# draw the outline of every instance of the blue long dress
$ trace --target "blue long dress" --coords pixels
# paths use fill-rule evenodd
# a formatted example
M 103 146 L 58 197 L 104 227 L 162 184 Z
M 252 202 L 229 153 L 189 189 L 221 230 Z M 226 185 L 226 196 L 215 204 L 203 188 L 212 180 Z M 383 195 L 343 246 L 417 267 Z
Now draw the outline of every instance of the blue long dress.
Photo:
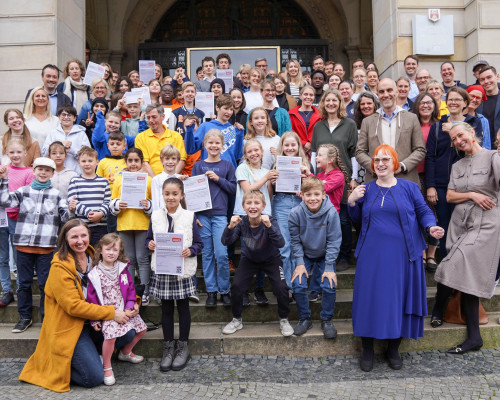
M 433 214 L 426 204 L 417 184 L 403 179 L 398 179 L 397 184 L 390 189 L 378 186 L 375 181 L 369 183 L 364 197 L 358 201 L 354 207 L 349 207 L 349 213 L 354 222 L 363 224 L 355 255 L 357 260 L 353 299 L 352 316 L 354 336 L 371 337 L 379 339 L 411 338 L 416 339 L 423 336 L 424 328 L 424 318 L 427 314 L 425 271 L 421 252 L 426 247 L 422 229 L 437 224 Z

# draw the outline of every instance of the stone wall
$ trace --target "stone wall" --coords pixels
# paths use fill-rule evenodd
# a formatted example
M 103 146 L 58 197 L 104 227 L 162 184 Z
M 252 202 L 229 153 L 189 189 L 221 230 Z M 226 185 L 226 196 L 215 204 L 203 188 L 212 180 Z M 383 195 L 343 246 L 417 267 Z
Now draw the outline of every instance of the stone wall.
M 1 0 L 0 5 L 0 45 L 1 49 L 0 66 L 0 79 L 2 86 L 0 93 L 0 114 L 2 118 L 0 134 L 4 133 L 5 127 L 3 120 L 4 110 L 11 107 L 23 108 L 25 96 L 28 90 L 33 87 L 41 84 L 41 68 L 48 63 L 56 64 L 62 69 L 66 60 L 73 57 L 83 60 L 85 52 L 85 0 Z

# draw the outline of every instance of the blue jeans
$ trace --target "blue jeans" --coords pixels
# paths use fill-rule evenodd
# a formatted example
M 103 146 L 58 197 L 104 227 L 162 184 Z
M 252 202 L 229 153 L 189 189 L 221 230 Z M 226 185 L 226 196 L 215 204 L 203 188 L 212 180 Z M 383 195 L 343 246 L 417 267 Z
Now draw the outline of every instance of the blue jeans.
M 107 222 L 107 232 L 110 233 L 116 233 L 117 231 L 117 216 L 114 215 L 110 213 L 106 216 Z
M 8 227 L 2 227 L 0 230 L 0 281 L 3 291 L 8 292 L 12 292 L 12 287 L 10 274 L 9 257 L 9 232 Z
M 437 193 L 438 200 L 435 207 L 436 211 L 438 225 L 444 229 L 445 233 L 443 237 L 439 241 L 439 246 L 441 259 L 445 258 L 447 254 L 446 245 L 446 239 L 448 227 L 450 222 L 452 213 L 454 208 L 454 204 L 447 203 L 446 198 L 447 188 L 435 188 Z
M 297 206 L 301 203 L 301 198 L 293 194 L 283 193 L 276 193 L 272 200 L 272 215 L 276 218 L 282 235 L 285 241 L 285 246 L 279 249 L 281 255 L 286 284 L 290 289 L 292 287 L 291 280 L 292 275 L 295 268 L 295 259 L 291 253 L 291 241 L 288 223 L 288 219 L 291 209 Z
M 32 319 L 32 306 L 33 302 L 32 295 L 32 286 L 34 275 L 34 269 L 36 268 L 37 273 L 38 285 L 40 289 L 40 311 L 43 319 L 44 313 L 44 288 L 49 272 L 53 256 L 53 252 L 46 254 L 35 254 L 18 251 L 18 274 L 19 284 L 17 292 L 18 296 L 18 312 L 23 319 Z
M 227 294 L 230 290 L 230 277 L 227 252 L 226 246 L 222 245 L 221 240 L 222 235 L 227 224 L 227 218 L 225 215 L 221 216 L 213 216 L 197 215 L 198 220 L 202 225 L 199 230 L 202 241 L 204 246 L 202 252 L 202 261 L 204 278 L 207 292 L 218 292 L 221 294 Z
M 77 385 L 88 388 L 94 387 L 100 385 L 104 380 L 103 366 L 100 358 L 93 341 L 90 336 L 88 329 L 84 326 L 75 347 L 71 362 L 71 381 Z
M 339 260 L 349 261 L 350 255 L 352 248 L 352 227 L 350 218 L 348 212 L 347 204 L 340 203 L 340 211 L 339 215 L 340 219 L 342 238 L 339 255 Z
M 303 274 L 300 284 L 298 276 L 293 283 L 293 291 L 300 319 L 311 319 L 311 313 L 307 293 L 308 286 L 306 276 Z M 336 298 L 336 287 L 331 288 L 330 283 L 328 279 L 325 279 L 321 284 L 321 288 L 323 293 L 321 302 L 322 308 L 320 314 L 320 318 L 323 320 L 328 320 L 332 319 L 333 315 Z M 304 256 L 305 268 L 310 276 L 311 271 L 321 277 L 325 269 L 325 258 L 313 260 Z

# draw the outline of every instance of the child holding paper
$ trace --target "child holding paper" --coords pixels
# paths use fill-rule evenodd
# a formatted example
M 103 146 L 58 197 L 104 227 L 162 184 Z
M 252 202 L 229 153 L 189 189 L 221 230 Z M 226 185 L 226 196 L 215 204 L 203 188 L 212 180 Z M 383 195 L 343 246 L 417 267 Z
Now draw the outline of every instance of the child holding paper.
M 221 244 L 221 237 L 227 222 L 228 198 L 236 194 L 236 186 L 235 171 L 231 162 L 221 159 L 221 154 L 224 144 L 224 137 L 218 129 L 211 129 L 204 136 L 203 147 L 208 154 L 205 159 L 194 164 L 192 171 L 192 176 L 205 174 L 209 179 L 209 186 L 212 205 L 211 209 L 197 212 L 196 215 L 201 225 L 200 232 L 204 246 L 202 254 L 203 271 L 208 295 L 205 307 L 217 307 L 217 291 L 221 296 L 221 300 L 224 306 L 230 306 L 230 277 L 227 250 L 226 246 Z
M 163 336 L 164 338 L 162 359 L 160 365 L 160 371 L 165 372 L 171 370 L 177 371 L 183 369 L 189 360 L 190 356 L 188 347 L 188 343 L 191 321 L 188 298 L 196 294 L 196 286 L 194 278 L 197 266 L 197 256 L 201 251 L 203 247 L 194 213 L 183 208 L 184 202 L 184 187 L 182 181 L 176 178 L 168 178 L 163 184 L 162 192 L 165 205 L 160 209 L 154 211 L 149 226 L 145 243 L 148 249 L 152 251 L 156 250 L 155 233 L 179 233 L 183 235 L 183 249 L 181 255 L 184 259 L 184 270 L 182 276 L 160 274 L 156 274 L 156 253 L 152 255 L 151 267 L 153 274 L 151 292 L 156 298 L 161 299 Z M 174 301 L 176 302 L 179 320 L 179 339 L 176 347 L 174 340 Z
M 118 215 L 117 222 L 117 230 L 124 243 L 126 251 L 126 257 L 130 260 L 129 271 L 133 277 L 137 268 L 139 271 L 140 281 L 145 287 L 142 302 L 143 306 L 149 304 L 149 278 L 150 274 L 149 259 L 148 253 L 144 246 L 148 227 L 152 210 L 151 195 L 151 177 L 147 175 L 147 183 L 146 198 L 141 200 L 141 208 L 129 208 L 128 203 L 121 200 L 122 194 L 122 189 L 123 175 L 119 174 L 114 183 L 111 197 L 110 210 L 114 215 Z M 141 150 L 136 148 L 130 148 L 125 155 L 125 160 L 127 167 L 124 171 L 137 173 L 141 171 L 143 160 L 143 155 Z
M 128 97 L 124 99 L 119 100 L 118 105 L 120 105 L 120 102 L 125 102 L 127 111 L 130 117 L 121 122 L 120 129 L 126 136 L 135 137 L 139 133 L 148 129 L 148 125 L 144 119 L 144 114 L 145 108 L 143 105 L 144 102 L 142 98 L 139 98 L 137 103 L 135 97 L 130 96 L 130 103 Z

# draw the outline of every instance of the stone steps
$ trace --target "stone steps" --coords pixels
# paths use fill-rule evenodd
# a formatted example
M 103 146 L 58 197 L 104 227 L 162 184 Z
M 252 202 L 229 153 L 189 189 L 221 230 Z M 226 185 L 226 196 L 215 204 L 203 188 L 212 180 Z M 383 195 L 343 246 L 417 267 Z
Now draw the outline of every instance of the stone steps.
M 354 337 L 350 320 L 334 320 L 338 333 L 337 339 L 324 340 L 319 321 L 315 321 L 312 329 L 302 336 L 283 337 L 280 332 L 278 322 L 262 323 L 249 323 L 244 320 L 244 328 L 232 335 L 223 335 L 221 330 L 225 323 L 193 323 L 191 328 L 190 343 L 189 347 L 192 354 L 201 355 L 235 355 L 239 354 L 277 356 L 316 357 L 339 355 L 360 354 L 361 344 L 359 338 Z M 466 326 L 445 323 L 442 327 L 435 329 L 430 327 L 429 318 L 426 318 L 424 337 L 417 340 L 404 339 L 400 348 L 402 352 L 421 351 L 432 349 L 446 349 L 462 342 L 466 336 Z M 36 324 L 23 333 L 11 334 L 12 324 L 0 324 L 0 357 L 17 358 L 28 358 L 35 349 L 41 328 L 40 324 Z M 162 353 L 162 328 L 148 332 L 137 346 L 135 352 L 150 358 L 160 358 Z M 497 322 L 500 312 L 491 312 L 489 316 L 489 324 L 480 327 L 485 348 L 500 348 L 500 328 Z M 383 341 L 376 341 L 376 352 L 381 353 L 385 350 Z M 290 322 L 294 326 L 296 321 Z
M 200 294 L 200 304 L 191 303 L 190 306 L 192 322 L 201 323 L 221 323 L 228 322 L 232 319 L 231 308 L 222 306 L 220 302 L 216 308 L 207 309 L 205 306 L 206 294 Z M 272 293 L 265 293 L 270 301 L 268 305 L 258 306 L 252 300 L 252 304 L 243 311 L 243 320 L 250 322 L 269 322 L 276 321 L 278 317 L 276 299 Z M 352 315 L 352 289 L 343 289 L 337 291 L 337 296 L 334 313 L 334 319 L 350 319 Z M 145 319 L 155 323 L 161 321 L 161 308 L 155 300 L 152 300 L 149 306 L 142 307 L 141 314 Z M 16 323 L 19 317 L 17 311 L 17 304 L 14 302 L 8 306 L 0 309 L 0 323 Z M 482 304 L 487 312 L 500 312 L 500 287 L 496 287 L 494 296 L 490 299 L 482 299 Z M 430 313 L 434 304 L 435 287 L 428 287 L 427 292 L 428 312 Z M 309 303 L 313 319 L 320 319 L 321 302 Z M 39 307 L 39 296 L 35 295 L 33 305 L 33 318 L 34 322 L 40 322 Z M 290 320 L 298 320 L 298 316 L 296 304 L 292 303 L 290 309 Z M 174 317 L 177 318 L 176 312 Z

